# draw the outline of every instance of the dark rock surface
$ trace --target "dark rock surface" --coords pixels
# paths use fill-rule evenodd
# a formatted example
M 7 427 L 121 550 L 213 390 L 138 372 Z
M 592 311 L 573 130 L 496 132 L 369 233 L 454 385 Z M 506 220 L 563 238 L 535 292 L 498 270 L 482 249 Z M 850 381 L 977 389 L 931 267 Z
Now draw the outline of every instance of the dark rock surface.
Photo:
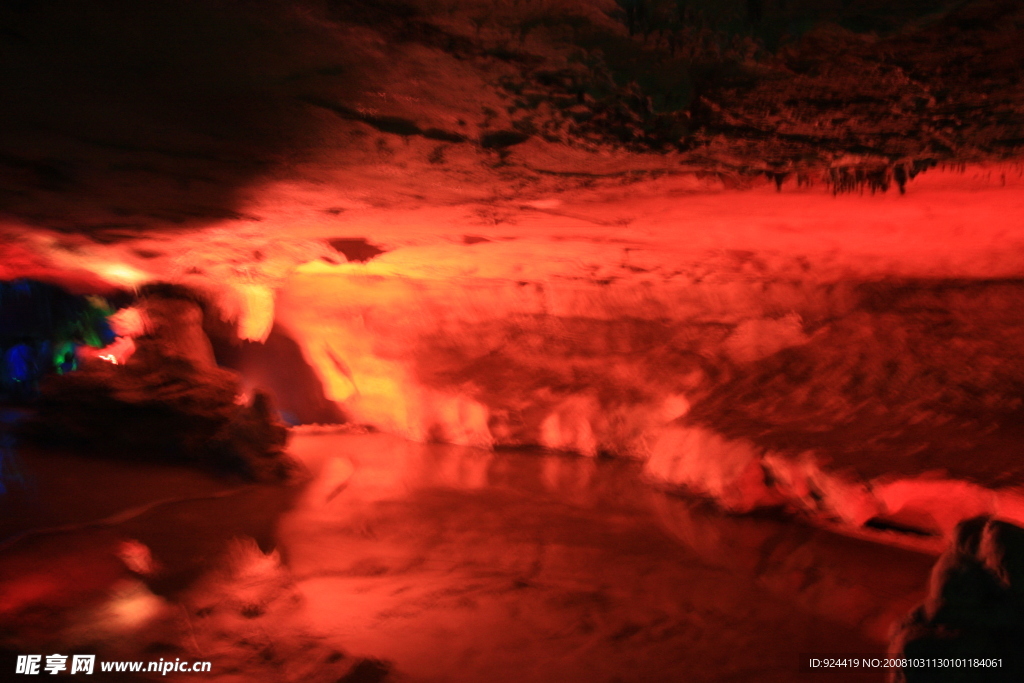
M 900 624 L 894 635 L 891 650 L 896 657 L 933 659 L 960 658 L 975 660 L 998 660 L 998 667 L 908 667 L 894 673 L 892 680 L 898 683 L 961 681 L 1024 681 L 1024 659 L 1021 655 L 1024 638 L 1024 529 L 1009 523 L 987 517 L 977 517 L 960 523 L 952 545 L 940 558 L 933 569 L 928 598 Z
M 27 429 L 34 437 L 47 442 L 67 443 L 118 457 L 190 462 L 253 479 L 270 480 L 285 478 L 290 470 L 283 451 L 287 436 L 286 428 L 278 421 L 267 396 L 257 391 L 248 399 L 242 393 L 236 373 L 216 366 L 210 343 L 201 328 L 203 315 L 198 304 L 179 291 L 157 288 L 145 294 L 139 305 L 150 324 L 145 335 L 136 339 L 137 350 L 124 366 L 98 361 L 89 363 L 79 372 L 53 378 L 42 385 L 37 418 Z

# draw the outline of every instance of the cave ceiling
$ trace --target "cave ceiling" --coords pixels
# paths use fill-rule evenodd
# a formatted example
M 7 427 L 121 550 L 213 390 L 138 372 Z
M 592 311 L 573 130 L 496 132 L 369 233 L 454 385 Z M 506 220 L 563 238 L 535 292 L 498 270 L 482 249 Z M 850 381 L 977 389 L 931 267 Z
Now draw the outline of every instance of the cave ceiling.
M 502 220 L 503 203 L 533 200 L 573 189 L 630 185 L 673 175 L 699 176 L 731 188 L 764 182 L 818 184 L 824 191 L 901 190 L 917 174 L 936 166 L 1014 161 L 1024 140 L 1021 119 L 1024 9 L 1017 2 L 857 1 L 812 3 L 759 0 L 719 3 L 648 0 L 429 2 L 425 0 L 228 3 L 169 2 L 143 7 L 111 0 L 99 3 L 5 3 L 2 18 L 0 208 L 7 221 L 114 242 L 149 232 L 265 218 L 254 208 L 269 186 L 292 185 L 292 204 L 326 185 L 345 188 L 319 207 L 328 219 L 354 207 L 405 208 L 424 205 L 474 204 L 483 220 Z

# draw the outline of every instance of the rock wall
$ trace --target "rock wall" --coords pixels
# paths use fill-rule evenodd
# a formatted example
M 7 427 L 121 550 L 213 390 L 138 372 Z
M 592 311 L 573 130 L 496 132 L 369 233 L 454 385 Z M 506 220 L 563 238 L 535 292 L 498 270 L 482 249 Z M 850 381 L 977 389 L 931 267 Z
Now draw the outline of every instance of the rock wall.
M 678 262 L 678 272 L 590 279 L 562 271 L 540 277 L 525 265 L 519 281 L 490 271 L 489 244 L 473 245 L 484 252 L 474 268 L 454 261 L 440 248 L 388 253 L 366 263 L 313 263 L 300 267 L 277 294 L 277 324 L 297 341 L 330 397 L 354 420 L 411 438 L 486 447 L 536 445 L 593 456 L 603 454 L 641 458 L 652 482 L 708 495 L 730 510 L 783 505 L 847 526 L 906 531 L 924 538 L 946 536 L 964 515 L 1017 509 L 1016 494 L 989 492 L 1016 483 L 1019 474 L 1013 442 L 1024 382 L 1024 356 L 1014 341 L 1024 332 L 1024 318 L 1017 308 L 1024 286 L 1013 279 L 895 278 L 877 281 L 803 273 L 797 261 L 779 257 L 773 262 L 740 251 L 707 255 L 704 261 Z
M 194 463 L 224 473 L 233 473 L 249 479 L 276 480 L 288 477 L 293 467 L 284 453 L 287 431 L 277 418 L 266 395 L 256 391 L 250 398 L 243 394 L 236 373 L 216 366 L 210 342 L 202 330 L 203 313 L 198 303 L 180 288 L 152 287 L 144 290 L 137 306 L 145 322 L 145 333 L 135 338 L 135 350 L 124 365 L 98 358 L 89 359 L 78 372 L 52 377 L 42 385 L 35 418 L 26 427 L 28 434 L 38 440 L 90 450 L 111 457 Z

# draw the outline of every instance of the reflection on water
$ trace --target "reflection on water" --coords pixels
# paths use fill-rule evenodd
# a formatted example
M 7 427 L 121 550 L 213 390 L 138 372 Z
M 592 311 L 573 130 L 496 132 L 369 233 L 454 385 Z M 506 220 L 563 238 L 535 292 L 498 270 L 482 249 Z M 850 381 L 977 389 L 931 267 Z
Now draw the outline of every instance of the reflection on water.
M 399 670 L 426 680 L 504 680 L 512 670 L 517 680 L 677 680 L 730 680 L 746 671 L 750 680 L 792 680 L 799 652 L 881 652 L 889 625 L 915 601 L 933 558 L 830 534 L 777 516 L 729 516 L 702 502 L 669 497 L 642 484 L 639 463 L 520 451 L 489 452 L 453 446 L 417 444 L 382 435 L 320 435 L 297 436 L 292 451 L 308 465 L 314 478 L 298 505 L 282 519 L 279 535 L 282 551 L 308 603 L 310 622 L 360 653 L 394 661 Z
M 889 623 L 919 598 L 932 558 L 826 533 L 776 515 L 730 516 L 701 501 L 669 497 L 642 483 L 639 462 L 575 457 L 538 451 L 489 451 L 409 442 L 383 434 L 294 434 L 291 451 L 308 469 L 309 479 L 293 490 L 264 485 L 234 488 L 183 468 L 86 460 L 69 454 L 20 453 L 35 493 L 5 497 L 6 533 L 57 524 L 0 549 L 0 649 L 55 652 L 86 645 L 113 659 L 144 659 L 153 652 L 213 662 L 210 680 L 332 683 L 357 670 L 369 669 L 412 681 L 731 681 L 786 682 L 810 675 L 798 671 L 800 653 L 881 653 Z M 882 679 L 862 671 L 828 675 L 829 682 Z

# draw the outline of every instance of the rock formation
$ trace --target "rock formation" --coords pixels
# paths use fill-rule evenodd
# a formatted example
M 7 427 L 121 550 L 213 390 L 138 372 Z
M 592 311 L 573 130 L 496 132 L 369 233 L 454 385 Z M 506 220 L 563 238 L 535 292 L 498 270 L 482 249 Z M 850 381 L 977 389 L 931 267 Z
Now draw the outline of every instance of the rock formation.
M 926 601 L 911 612 L 894 633 L 890 655 L 910 659 L 909 665 L 894 672 L 891 680 L 896 683 L 972 681 L 999 682 L 1021 681 L 1024 673 L 1024 528 L 986 516 L 964 520 L 957 527 L 954 540 L 933 568 Z M 961 661 L 952 665 L 949 660 Z

